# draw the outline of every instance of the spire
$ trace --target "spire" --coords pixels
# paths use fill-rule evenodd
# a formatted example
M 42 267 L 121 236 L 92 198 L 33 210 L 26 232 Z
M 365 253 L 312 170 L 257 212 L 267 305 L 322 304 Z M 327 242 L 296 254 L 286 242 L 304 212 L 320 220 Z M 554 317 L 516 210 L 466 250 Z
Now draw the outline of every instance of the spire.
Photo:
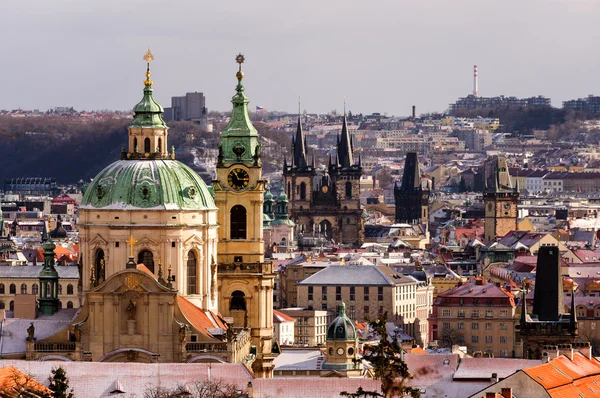
M 301 120 L 300 105 L 301 103 L 299 99 L 298 104 L 298 116 L 297 129 L 295 137 L 293 141 L 293 159 L 294 165 L 299 169 L 303 169 L 307 167 L 306 152 L 306 147 L 305 138 L 303 134 Z
M 54 266 L 55 260 L 55 255 L 54 250 L 56 247 L 49 237 L 46 228 L 44 227 L 45 240 L 42 246 L 44 258 L 44 265 L 39 275 L 40 287 L 40 295 L 38 299 L 40 312 L 46 315 L 51 315 L 57 311 L 60 305 L 57 288 L 59 279 L 58 273 Z
M 347 126 L 347 121 L 345 112 L 344 111 L 343 125 L 342 127 L 341 138 L 339 138 L 337 151 L 338 153 L 339 163 L 341 168 L 348 168 L 352 167 L 354 163 L 351 139 Z
M 144 81 L 143 99 L 133 107 L 134 117 L 130 125 L 132 127 L 167 128 L 166 124 L 163 119 L 162 115 L 164 112 L 163 107 L 154 100 L 153 96 L 153 92 L 150 68 L 150 64 L 154 59 L 154 58 L 150 50 L 148 49 L 143 58 L 147 62 L 146 78 Z
M 255 157 L 260 158 L 260 145 L 258 139 L 258 133 L 251 121 L 248 110 L 248 105 L 249 101 L 244 92 L 243 80 L 244 76 L 242 68 L 245 58 L 242 54 L 238 54 L 235 59 L 238 64 L 238 69 L 236 76 L 238 82 L 235 88 L 236 92 L 231 101 L 233 106 L 231 116 L 229 122 L 221 133 L 221 145 L 223 149 L 223 154 L 225 167 L 232 163 L 244 163 L 255 164 Z
M 406 192 L 413 192 L 417 190 L 421 189 L 422 185 L 420 168 L 417 153 L 415 152 L 409 152 L 406 156 L 403 175 L 402 180 L 402 184 L 399 191 Z
M 521 318 L 520 322 L 521 326 L 520 326 L 522 331 L 524 327 L 526 323 L 527 308 L 526 305 L 526 298 L 528 287 L 529 286 L 528 282 L 523 282 L 522 301 Z

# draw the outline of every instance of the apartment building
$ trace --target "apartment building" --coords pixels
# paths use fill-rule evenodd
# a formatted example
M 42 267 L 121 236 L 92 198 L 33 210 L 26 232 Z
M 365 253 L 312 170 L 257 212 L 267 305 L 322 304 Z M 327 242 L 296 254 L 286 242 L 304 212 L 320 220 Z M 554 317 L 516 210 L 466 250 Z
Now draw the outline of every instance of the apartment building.
M 294 332 L 294 344 L 306 345 L 312 347 L 325 344 L 329 320 L 333 319 L 333 312 L 331 315 L 326 311 L 297 307 L 299 308 L 288 308 L 280 309 L 279 312 L 284 314 L 289 317 L 295 319 Z
M 516 311 L 516 304 L 513 294 L 494 283 L 486 282 L 483 278 L 477 277 L 469 280 L 465 283 L 460 282 L 455 288 L 439 294 L 433 306 L 432 314 L 429 320 L 431 340 L 437 340 L 441 346 L 455 344 L 467 346 L 469 354 L 491 355 L 497 357 L 512 357 L 514 344 L 514 319 Z

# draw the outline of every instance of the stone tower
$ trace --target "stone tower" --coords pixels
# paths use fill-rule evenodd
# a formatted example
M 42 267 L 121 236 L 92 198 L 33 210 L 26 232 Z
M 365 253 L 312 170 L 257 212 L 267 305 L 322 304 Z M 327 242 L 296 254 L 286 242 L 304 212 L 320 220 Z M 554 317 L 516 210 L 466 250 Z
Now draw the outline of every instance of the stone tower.
M 428 225 L 428 211 L 430 190 L 422 187 L 421 173 L 417 153 L 413 152 L 409 152 L 406 157 L 401 187 L 396 184 L 394 188 L 395 204 L 396 213 L 395 220 L 396 223 L 417 224 L 423 224 Z
M 39 276 L 39 283 L 40 285 L 38 301 L 40 312 L 45 315 L 51 315 L 58 311 L 60 305 L 60 301 L 58 298 L 58 288 L 59 276 L 57 271 L 54 266 L 55 258 L 54 250 L 56 246 L 54 245 L 48 236 L 45 225 L 42 239 L 44 240 L 42 247 L 44 251 L 44 264 Z
M 262 179 L 261 147 L 257 131 L 251 123 L 248 111 L 248 99 L 244 93 L 242 65 L 244 58 L 241 54 L 236 57 L 238 65 L 236 93 L 232 99 L 233 108 L 229 123 L 221 133 L 216 178 L 214 182 L 215 201 L 220 210 L 218 220 L 220 226 L 217 261 L 218 265 L 219 309 L 222 315 L 233 319 L 233 328 L 251 328 L 252 343 L 256 346 L 256 359 L 253 366 L 256 377 L 272 377 L 273 361 L 276 355 L 272 354 L 273 328 L 273 291 L 275 274 L 271 262 L 265 262 L 264 255 L 263 224 L 263 207 L 266 181 Z
M 517 205 L 519 201 L 519 192 L 517 187 L 513 185 L 509 172 L 506 158 L 500 157 L 495 157 L 485 164 L 486 186 L 483 196 L 485 208 L 485 216 L 484 239 L 486 243 L 491 242 L 513 230 L 517 230 L 517 215 L 518 217 Z
M 362 369 L 362 364 L 356 361 L 358 353 L 358 335 L 355 327 L 351 319 L 347 317 L 345 310 L 345 303 L 341 302 L 337 307 L 338 315 L 328 327 L 326 342 L 327 352 L 327 357 L 326 361 L 323 365 L 323 369 L 328 369 L 333 370 L 346 376 L 360 376 Z

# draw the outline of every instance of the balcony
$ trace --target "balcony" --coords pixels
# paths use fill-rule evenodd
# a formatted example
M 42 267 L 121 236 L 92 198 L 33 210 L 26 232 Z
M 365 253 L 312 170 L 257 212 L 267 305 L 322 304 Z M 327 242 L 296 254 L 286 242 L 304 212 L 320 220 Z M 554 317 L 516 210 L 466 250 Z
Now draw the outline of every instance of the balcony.
M 189 352 L 227 352 L 227 344 L 223 343 L 205 343 L 191 342 L 186 344 L 186 351 Z
M 273 273 L 273 266 L 271 262 L 259 262 L 255 263 L 242 263 L 220 264 L 218 266 L 218 273 L 233 274 L 237 273 L 244 274 L 248 273 L 265 274 L 269 274 Z
M 60 342 L 58 343 L 34 343 L 34 352 L 76 352 L 76 342 Z

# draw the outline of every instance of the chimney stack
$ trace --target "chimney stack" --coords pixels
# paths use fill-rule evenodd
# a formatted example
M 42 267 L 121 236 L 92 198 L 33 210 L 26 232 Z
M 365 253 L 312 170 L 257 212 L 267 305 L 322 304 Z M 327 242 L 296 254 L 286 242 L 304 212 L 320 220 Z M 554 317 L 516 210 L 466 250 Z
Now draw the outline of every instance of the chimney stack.
M 492 373 L 491 379 L 491 383 L 497 383 L 499 380 L 498 374 L 496 373 Z
M 415 119 L 416 117 L 416 107 L 414 104 L 412 107 L 412 118 Z
M 474 80 L 473 95 L 476 97 L 478 97 L 478 66 L 476 65 L 474 65 Z
M 513 398 L 512 392 L 512 388 L 502 388 L 501 390 L 501 394 L 503 398 Z

